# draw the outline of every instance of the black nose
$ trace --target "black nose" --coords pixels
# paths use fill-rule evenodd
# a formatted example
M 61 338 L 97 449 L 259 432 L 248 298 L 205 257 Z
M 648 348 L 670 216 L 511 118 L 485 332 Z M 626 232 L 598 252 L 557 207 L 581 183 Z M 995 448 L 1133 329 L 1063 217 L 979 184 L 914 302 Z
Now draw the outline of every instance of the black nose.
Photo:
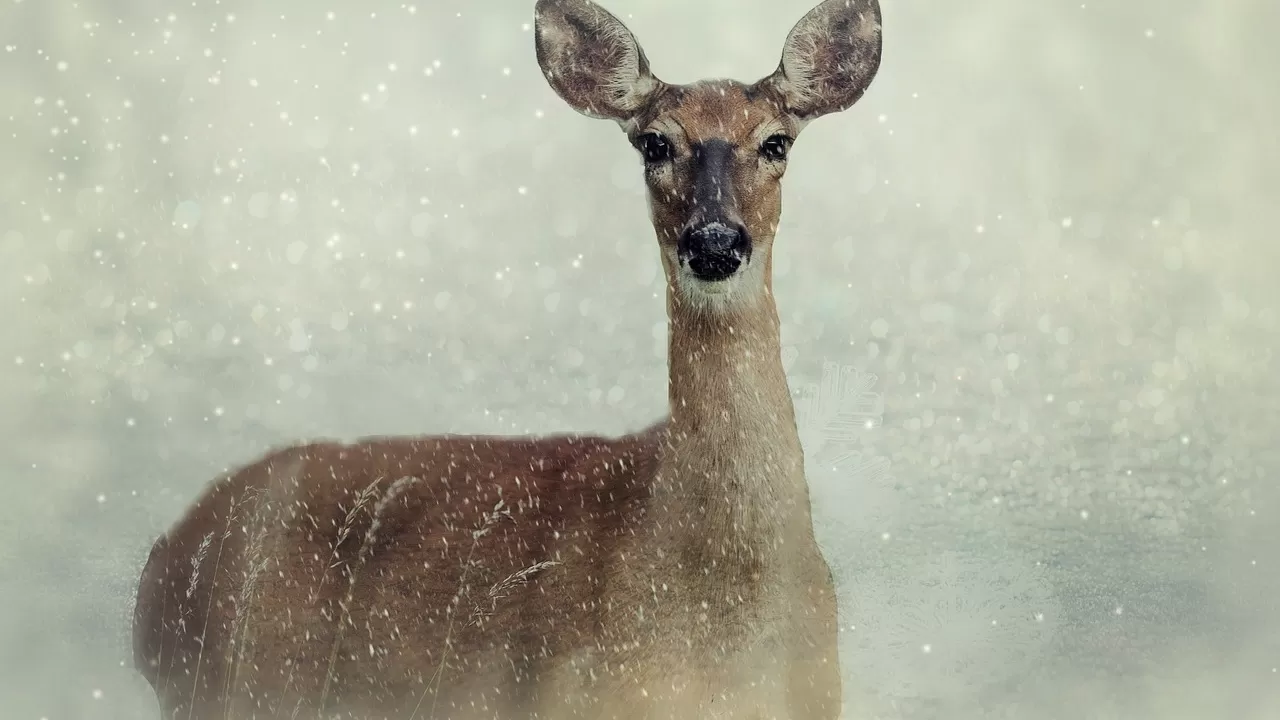
M 718 222 L 711 222 L 692 227 L 680 237 L 677 247 L 678 257 L 698 279 L 709 281 L 723 280 L 733 275 L 750 256 L 751 246 L 745 230 L 739 226 Z

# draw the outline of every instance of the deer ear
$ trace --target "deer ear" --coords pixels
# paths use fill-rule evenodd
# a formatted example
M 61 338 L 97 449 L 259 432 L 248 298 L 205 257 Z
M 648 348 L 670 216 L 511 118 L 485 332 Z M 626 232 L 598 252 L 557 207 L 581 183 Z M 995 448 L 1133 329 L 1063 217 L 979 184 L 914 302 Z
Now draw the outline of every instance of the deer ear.
M 880 8 L 877 0 L 825 0 L 800 20 L 787 37 L 778 71 L 761 81 L 780 94 L 789 112 L 804 120 L 847 109 L 861 97 L 874 78 L 880 65 L 882 49 Z
M 538 0 L 535 11 L 535 37 L 537 58 L 545 77 L 555 92 L 572 107 L 585 115 L 625 122 L 642 108 L 661 83 L 650 73 L 646 57 L 633 35 L 620 20 L 590 0 Z

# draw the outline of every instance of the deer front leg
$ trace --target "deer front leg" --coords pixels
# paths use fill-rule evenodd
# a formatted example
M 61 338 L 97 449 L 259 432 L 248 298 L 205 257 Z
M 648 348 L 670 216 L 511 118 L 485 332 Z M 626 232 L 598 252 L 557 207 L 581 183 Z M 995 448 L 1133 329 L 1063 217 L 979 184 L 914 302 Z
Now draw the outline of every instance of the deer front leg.
M 842 681 L 838 653 L 838 613 L 835 593 L 830 573 L 824 564 L 820 581 L 812 583 L 807 589 L 807 602 L 798 603 L 801 626 L 797 641 L 792 647 L 787 679 L 787 698 L 789 715 L 792 720 L 833 720 L 840 717 L 842 710 Z
M 790 720 L 834 720 L 840 717 L 842 708 L 842 684 L 836 652 L 834 637 L 831 642 L 814 648 L 810 656 L 795 659 L 790 667 L 787 695 Z

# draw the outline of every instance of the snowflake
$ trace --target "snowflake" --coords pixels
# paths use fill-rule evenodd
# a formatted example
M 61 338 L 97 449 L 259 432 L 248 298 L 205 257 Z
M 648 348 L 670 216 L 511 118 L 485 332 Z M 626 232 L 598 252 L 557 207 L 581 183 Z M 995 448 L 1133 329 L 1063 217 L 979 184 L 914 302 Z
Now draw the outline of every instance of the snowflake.
M 914 568 L 894 566 L 860 572 L 851 578 L 853 586 L 841 595 L 850 599 L 842 614 L 845 631 L 841 657 L 846 670 L 858 685 L 891 701 L 960 701 L 1012 680 L 1035 665 L 1035 660 L 1048 652 L 1062 620 L 1062 608 L 1040 567 L 1027 565 L 1009 557 L 990 558 L 949 550 L 924 560 Z
M 821 380 L 817 383 L 793 382 L 798 433 L 804 450 L 806 472 L 814 498 L 814 522 L 832 569 L 839 577 L 845 573 L 847 564 L 860 556 L 858 549 L 863 541 L 861 533 L 870 528 L 879 534 L 901 510 L 902 499 L 893 488 L 889 460 L 866 450 L 875 429 L 881 426 L 884 403 L 881 394 L 874 391 L 878 377 L 852 366 L 824 360 Z M 794 347 L 790 355 L 784 350 L 784 364 L 795 360 Z
M 821 382 L 800 385 L 795 405 L 800 439 L 812 464 L 827 471 L 834 471 L 848 477 L 883 479 L 888 473 L 888 459 L 865 456 L 860 448 L 863 433 L 879 427 L 882 423 L 884 404 L 882 395 L 873 390 L 877 382 L 877 376 L 852 366 L 825 361 Z

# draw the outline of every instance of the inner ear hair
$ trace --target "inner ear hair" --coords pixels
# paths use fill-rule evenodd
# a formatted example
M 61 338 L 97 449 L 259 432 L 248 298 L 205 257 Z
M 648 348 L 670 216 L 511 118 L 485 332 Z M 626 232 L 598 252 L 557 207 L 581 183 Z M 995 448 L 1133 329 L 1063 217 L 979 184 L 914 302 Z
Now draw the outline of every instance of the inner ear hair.
M 642 48 L 630 30 L 614 15 L 590 0 L 538 0 L 535 10 L 535 44 L 538 62 L 549 84 L 564 101 L 581 114 L 626 123 L 663 84 L 652 75 Z
M 849 108 L 860 99 L 878 72 L 882 54 L 881 13 L 877 0 L 826 0 L 808 12 L 792 29 L 786 39 L 778 69 L 757 85 L 773 89 L 788 112 L 804 121 Z

